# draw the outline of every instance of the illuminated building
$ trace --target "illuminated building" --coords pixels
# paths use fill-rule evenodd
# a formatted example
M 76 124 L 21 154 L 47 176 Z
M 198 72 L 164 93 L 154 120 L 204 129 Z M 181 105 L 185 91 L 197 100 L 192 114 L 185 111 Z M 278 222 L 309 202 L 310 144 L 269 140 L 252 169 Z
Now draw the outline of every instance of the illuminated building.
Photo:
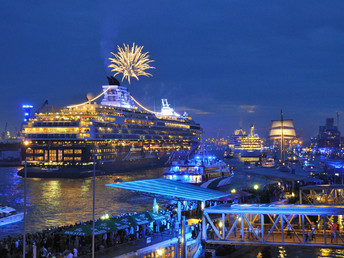
M 170 156 L 187 155 L 197 149 L 200 143 L 202 131 L 201 127 L 186 115 L 181 116 L 168 106 L 167 100 L 163 100 L 163 107 L 161 112 L 154 112 L 145 108 L 132 97 L 126 87 L 116 85 L 117 81 L 109 78 L 109 85 L 103 86 L 103 92 L 95 98 L 88 96 L 89 101 L 81 104 L 60 108 L 46 107 L 29 120 L 22 131 L 24 138 L 30 141 L 30 147 L 26 151 L 26 158 L 30 166 L 28 170 L 28 176 L 37 177 L 79 177 L 92 175 L 94 156 L 96 159 L 97 174 L 110 173 L 154 166 L 164 164 Z M 103 95 L 101 103 L 92 102 Z
M 320 148 L 339 148 L 340 146 L 340 142 L 341 134 L 337 126 L 334 126 L 334 119 L 332 118 L 327 118 L 326 121 L 326 125 L 324 126 L 320 126 L 319 128 L 319 132 L 317 142 L 317 147 Z
M 228 147 L 232 150 L 234 150 L 234 153 L 238 153 L 243 157 L 257 157 L 261 154 L 262 148 L 262 139 L 256 134 L 254 134 L 254 127 L 255 126 L 251 125 L 250 130 L 251 128 L 250 135 L 247 135 L 246 132 L 241 129 L 236 130 L 234 134 L 230 138 Z

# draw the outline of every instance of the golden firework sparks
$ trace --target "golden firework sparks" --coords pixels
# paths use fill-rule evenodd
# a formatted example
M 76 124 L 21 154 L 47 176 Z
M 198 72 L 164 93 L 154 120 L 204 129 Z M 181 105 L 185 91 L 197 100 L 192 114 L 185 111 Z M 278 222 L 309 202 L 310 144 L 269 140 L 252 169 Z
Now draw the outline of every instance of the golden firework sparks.
M 156 68 L 149 65 L 154 60 L 149 60 L 148 52 L 142 53 L 143 46 L 138 46 L 133 43 L 133 45 L 130 49 L 129 43 L 128 45 L 123 44 L 124 48 L 117 46 L 118 50 L 118 54 L 111 53 L 115 58 L 109 58 L 112 64 L 111 63 L 108 67 L 114 68 L 110 71 L 115 72 L 114 76 L 120 73 L 123 75 L 122 82 L 124 78 L 128 79 L 130 85 L 130 78 L 133 77 L 139 80 L 138 76 L 144 75 L 148 77 L 153 75 L 149 73 L 145 72 L 145 70 L 150 69 Z

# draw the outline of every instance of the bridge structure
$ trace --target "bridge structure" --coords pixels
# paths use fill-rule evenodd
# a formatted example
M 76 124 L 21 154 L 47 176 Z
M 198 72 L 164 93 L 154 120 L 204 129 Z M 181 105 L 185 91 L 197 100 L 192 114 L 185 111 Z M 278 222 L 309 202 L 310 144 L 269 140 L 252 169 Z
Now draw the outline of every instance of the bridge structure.
M 344 185 L 310 185 L 306 186 L 300 187 L 299 192 L 299 198 L 300 204 L 304 203 L 311 204 L 331 204 L 333 205 L 344 204 Z
M 254 204 L 224 204 L 203 209 L 202 230 L 202 238 L 207 244 L 222 245 L 261 245 L 307 246 L 311 246 L 333 248 L 344 248 L 344 234 L 343 230 L 339 231 L 337 225 L 340 224 L 341 217 L 344 213 L 344 206 L 326 205 L 290 205 Z

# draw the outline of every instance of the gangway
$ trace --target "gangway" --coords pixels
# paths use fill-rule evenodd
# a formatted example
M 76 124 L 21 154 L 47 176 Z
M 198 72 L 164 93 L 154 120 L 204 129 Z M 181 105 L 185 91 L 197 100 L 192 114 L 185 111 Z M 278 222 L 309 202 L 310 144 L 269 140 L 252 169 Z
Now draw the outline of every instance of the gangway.
M 324 205 L 291 205 L 255 204 L 224 204 L 203 209 L 202 231 L 202 238 L 207 244 L 224 245 L 261 245 L 307 246 L 344 248 L 344 232 L 338 230 L 337 224 L 344 213 L 344 206 Z

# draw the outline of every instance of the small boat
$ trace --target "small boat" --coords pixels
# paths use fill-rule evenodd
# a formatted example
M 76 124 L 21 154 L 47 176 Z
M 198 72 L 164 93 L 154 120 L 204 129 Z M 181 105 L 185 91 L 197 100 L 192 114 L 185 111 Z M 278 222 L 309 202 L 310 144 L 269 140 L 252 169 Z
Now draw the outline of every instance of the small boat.
M 275 167 L 275 162 L 273 158 L 267 158 L 266 160 L 262 162 L 262 167 L 267 168 L 271 168 Z
M 18 222 L 22 220 L 24 216 L 24 213 L 22 212 L 18 213 L 14 208 L 7 206 L 0 206 L 0 226 L 6 225 L 12 223 Z
M 123 182 L 123 180 L 122 179 L 118 177 L 119 178 L 117 178 L 113 181 L 116 183 Z
M 225 150 L 224 155 L 224 159 L 230 159 L 234 157 L 234 152 L 231 148 L 227 147 Z
M 164 178 L 169 179 L 175 181 L 179 181 L 185 183 L 202 183 L 202 177 L 204 173 L 204 166 L 201 166 L 192 161 L 188 161 L 186 165 L 184 161 L 174 161 L 173 163 L 172 161 L 172 166 L 166 169 L 164 173 Z

